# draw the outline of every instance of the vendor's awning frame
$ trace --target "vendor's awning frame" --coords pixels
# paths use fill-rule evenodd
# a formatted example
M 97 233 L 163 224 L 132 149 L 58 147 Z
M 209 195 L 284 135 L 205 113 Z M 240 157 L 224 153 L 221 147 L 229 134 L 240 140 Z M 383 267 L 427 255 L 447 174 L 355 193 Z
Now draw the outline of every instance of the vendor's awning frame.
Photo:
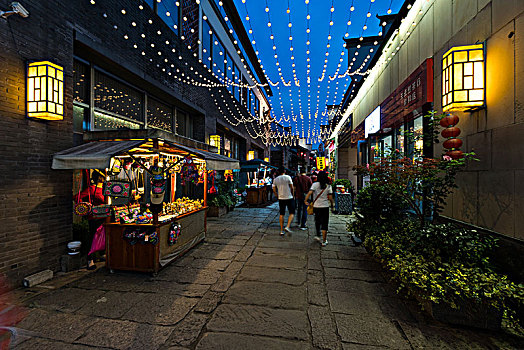
M 184 156 L 189 155 L 205 161 L 207 170 L 225 170 L 240 169 L 238 160 L 214 153 L 189 147 L 175 142 L 158 140 L 158 148 L 154 148 L 155 142 L 150 139 L 144 139 L 140 140 L 119 140 L 97 141 L 86 143 L 57 153 L 53 156 L 52 169 L 104 169 L 109 168 L 111 159 L 113 157 L 121 155 L 137 153 L 144 154 L 151 153 L 152 156 L 161 152 Z

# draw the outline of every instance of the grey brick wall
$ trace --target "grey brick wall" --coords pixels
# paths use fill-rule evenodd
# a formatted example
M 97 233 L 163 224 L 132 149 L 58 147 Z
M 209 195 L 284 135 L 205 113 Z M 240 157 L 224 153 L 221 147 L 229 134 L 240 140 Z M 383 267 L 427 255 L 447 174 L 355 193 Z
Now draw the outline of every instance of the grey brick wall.
M 94 6 L 87 0 L 25 0 L 23 4 L 31 14 L 27 19 L 12 15 L 8 20 L 0 20 L 0 111 L 0 218 L 3 222 L 0 229 L 0 274 L 6 275 L 12 286 L 18 286 L 24 276 L 47 268 L 58 270 L 59 258 L 66 250 L 66 243 L 72 237 L 72 172 L 51 170 L 52 154 L 73 146 L 72 111 L 72 66 L 75 45 L 80 41 L 112 62 L 124 67 L 120 72 L 131 72 L 135 83 L 146 82 L 199 111 L 203 117 L 195 118 L 194 129 L 196 139 L 205 141 L 207 135 L 216 132 L 216 119 L 223 120 L 234 132 L 249 138 L 244 126 L 232 126 L 221 116 L 210 95 L 209 89 L 184 84 L 166 74 L 169 70 L 187 75 L 195 74 L 188 67 L 200 67 L 199 72 L 209 79 L 216 81 L 197 60 L 144 3 L 143 10 L 139 10 L 140 1 L 127 0 L 117 1 L 96 1 Z M 25 67 L 27 60 L 51 60 L 65 67 L 66 107 L 64 121 L 41 121 L 28 119 L 25 115 Z M 158 56 L 159 45 L 167 39 L 177 52 L 168 54 L 168 44 L 162 48 L 163 55 Z M 0 0 L 0 8 L 8 10 L 11 0 Z M 230 100 L 227 96 L 220 100 L 223 112 L 227 111 L 223 102 Z M 132 47 L 136 42 L 138 49 Z M 130 25 L 134 21 L 137 27 Z M 157 43 L 151 48 L 151 42 Z

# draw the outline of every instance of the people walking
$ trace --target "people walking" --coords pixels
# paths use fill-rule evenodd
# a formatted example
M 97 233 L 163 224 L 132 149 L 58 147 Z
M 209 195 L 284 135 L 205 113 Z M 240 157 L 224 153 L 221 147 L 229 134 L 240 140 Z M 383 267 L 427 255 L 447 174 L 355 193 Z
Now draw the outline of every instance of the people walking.
M 305 205 L 304 200 L 306 195 L 309 191 L 312 185 L 312 181 L 309 176 L 307 176 L 305 171 L 303 171 L 294 179 L 295 195 L 297 207 L 297 219 L 298 225 L 302 231 L 307 229 L 306 222 L 307 224 L 307 205 Z
M 304 201 L 304 205 L 308 205 L 308 201 L 310 197 L 314 198 L 313 203 L 315 218 L 316 236 L 314 240 L 321 241 L 320 235 L 322 232 L 322 246 L 326 246 L 328 242 L 327 239 L 327 233 L 329 221 L 329 213 L 330 203 L 332 208 L 334 204 L 332 189 L 328 182 L 328 177 L 325 171 L 320 171 L 317 176 L 317 182 L 313 183 Z
M 281 231 L 280 235 L 284 235 L 287 232 L 291 232 L 290 227 L 294 217 L 295 211 L 295 202 L 293 196 L 294 191 L 293 182 L 290 176 L 286 175 L 285 172 L 286 172 L 284 167 L 279 167 L 279 176 L 274 179 L 272 187 L 273 188 L 273 192 L 278 199 L 279 203 L 280 215 L 279 219 Z M 286 226 L 284 229 L 284 219 L 286 208 L 288 209 L 289 213 L 288 221 Z

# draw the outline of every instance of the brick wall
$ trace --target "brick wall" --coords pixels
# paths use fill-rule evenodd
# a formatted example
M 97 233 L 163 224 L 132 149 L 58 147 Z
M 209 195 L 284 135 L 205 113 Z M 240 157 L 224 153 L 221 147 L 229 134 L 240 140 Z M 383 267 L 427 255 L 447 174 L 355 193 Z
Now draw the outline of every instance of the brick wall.
M 0 229 L 0 274 L 6 275 L 12 286 L 20 285 L 23 276 L 48 268 L 57 270 L 60 255 L 66 252 L 66 242 L 72 238 L 72 172 L 51 170 L 52 154 L 73 146 L 72 109 L 72 67 L 75 43 L 75 37 L 111 62 L 119 64 L 126 80 L 125 72 L 132 72 L 136 83 L 147 82 L 201 113 L 201 117 L 195 117 L 194 130 L 196 139 L 205 140 L 207 135 L 215 132 L 216 120 L 220 119 L 234 131 L 250 138 L 242 124 L 235 126 L 228 123 L 218 111 L 208 89 L 182 83 L 173 77 L 175 74 L 189 76 L 196 70 L 212 82 L 216 80 L 153 13 L 146 5 L 140 10 L 136 1 L 130 0 L 96 2 L 93 6 L 89 0 L 49 1 L 26 0 L 23 4 L 31 14 L 27 19 L 12 15 L 8 20 L 0 20 L 0 159 L 0 217 L 3 222 Z M 33 59 L 51 60 L 64 66 L 66 107 L 63 121 L 44 121 L 32 120 L 25 117 L 25 63 Z M 225 114 L 227 102 L 232 107 L 231 97 L 226 94 L 218 100 Z M 10 0 L 0 0 L 0 8 L 9 9 Z M 170 52 L 173 46 L 177 52 Z

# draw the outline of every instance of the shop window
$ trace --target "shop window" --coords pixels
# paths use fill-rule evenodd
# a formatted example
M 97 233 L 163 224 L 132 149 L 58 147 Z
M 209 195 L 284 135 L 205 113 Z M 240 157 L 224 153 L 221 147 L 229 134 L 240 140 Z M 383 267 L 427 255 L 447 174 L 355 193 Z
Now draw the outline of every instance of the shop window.
M 212 69 L 216 76 L 220 78 L 223 78 L 224 74 L 224 50 L 223 46 L 216 36 L 214 36 L 213 46 L 212 53 L 213 58 L 212 63 L 213 67 Z
M 227 87 L 229 91 L 233 94 L 234 92 L 233 87 L 234 89 L 233 85 L 231 85 L 232 82 L 233 62 L 231 57 L 228 53 L 225 57 L 225 73 L 226 81 L 228 85 Z
M 231 157 L 231 139 L 229 137 L 225 136 L 224 139 L 224 150 L 223 154 L 229 157 Z
M 415 119 L 413 125 L 414 150 L 415 155 L 416 157 L 420 157 L 422 155 L 424 142 L 423 137 L 423 118 L 422 116 Z
M 190 116 L 190 115 L 182 111 L 178 110 L 176 112 L 176 133 L 179 135 L 190 138 L 193 138 L 193 121 Z
M 89 65 L 82 62 L 78 60 L 74 60 L 73 65 L 73 92 L 74 102 L 82 103 L 88 105 L 89 103 L 89 96 L 90 86 L 89 81 L 90 73 L 90 69 Z
M 403 157 L 404 153 L 405 155 L 405 129 L 403 125 L 396 129 L 395 132 L 395 139 L 396 143 L 395 147 Z
M 127 129 L 138 129 L 142 126 L 140 124 L 133 122 L 129 120 L 125 120 L 120 117 L 118 117 L 98 111 L 94 111 L 94 130 L 104 130 Z
M 208 21 L 204 21 L 203 23 L 202 42 L 202 60 L 204 64 L 208 67 L 211 67 L 212 62 L 212 47 L 213 33 Z
M 173 110 L 171 107 L 156 100 L 149 98 L 147 106 L 147 115 L 148 127 L 152 127 L 157 128 L 171 132 L 173 131 L 173 118 L 174 120 Z
M 144 94 L 117 80 L 99 71 L 95 71 L 94 92 L 94 103 L 95 107 L 129 119 L 140 122 L 143 122 L 143 102 Z
M 241 83 L 240 77 L 241 77 L 239 69 L 235 64 L 234 67 L 234 80 L 238 85 L 242 84 Z M 234 93 L 234 95 L 237 101 L 240 102 L 241 100 L 241 88 L 240 86 L 235 86 Z
M 179 11 L 180 7 L 176 5 L 175 1 L 171 0 L 157 0 L 158 4 L 157 5 L 157 11 L 158 15 L 169 27 L 174 33 L 178 35 L 179 31 L 178 32 L 179 22 Z
M 244 105 L 247 109 L 248 101 L 248 96 L 247 91 L 249 90 L 245 87 L 242 87 L 242 97 L 241 95 L 242 105 Z M 242 78 L 242 82 L 243 86 L 247 85 L 247 82 L 245 78 L 243 76 Z
M 73 140 L 75 145 L 82 143 L 83 137 L 83 132 L 88 129 L 88 109 L 82 106 L 74 104 L 73 107 Z

